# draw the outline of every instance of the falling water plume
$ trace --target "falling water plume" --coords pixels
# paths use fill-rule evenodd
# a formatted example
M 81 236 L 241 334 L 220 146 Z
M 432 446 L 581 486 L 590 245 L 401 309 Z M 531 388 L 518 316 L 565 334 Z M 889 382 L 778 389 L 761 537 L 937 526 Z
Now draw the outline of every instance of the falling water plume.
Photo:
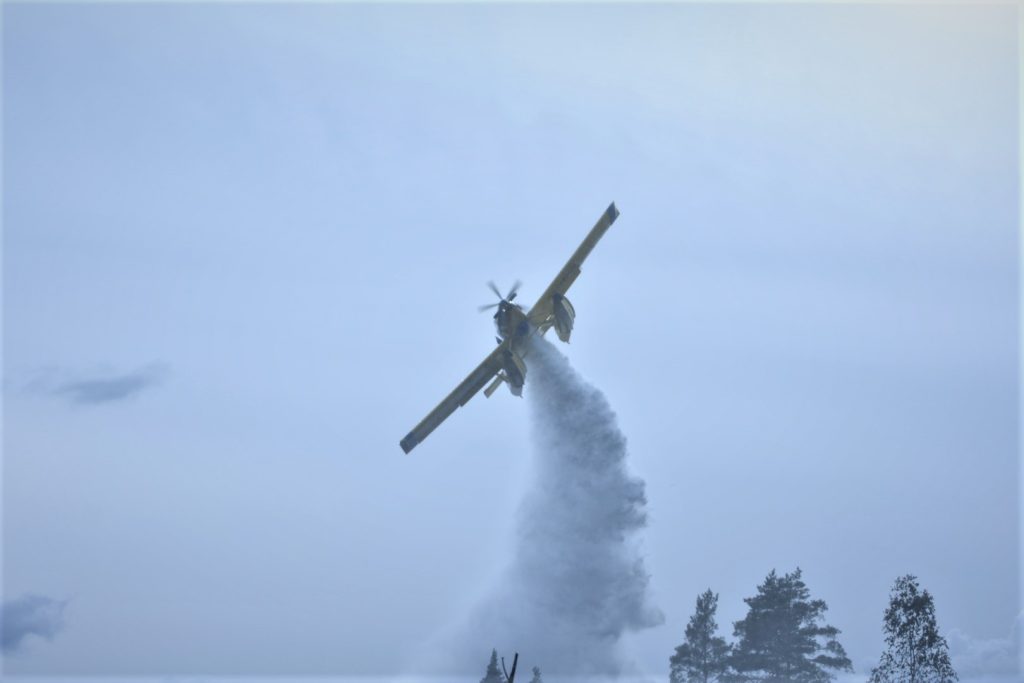
M 529 368 L 526 390 L 531 415 L 534 464 L 532 479 L 519 511 L 514 554 L 497 587 L 472 616 L 462 642 L 474 662 L 483 659 L 494 645 L 504 652 L 520 651 L 525 662 L 539 665 L 545 673 L 564 675 L 619 675 L 626 664 L 619 643 L 625 633 L 655 626 L 663 621 L 661 613 L 648 602 L 648 577 L 636 537 L 646 524 L 644 482 L 628 473 L 626 440 L 604 395 L 584 380 L 554 346 L 541 338 L 532 341 L 525 359 Z

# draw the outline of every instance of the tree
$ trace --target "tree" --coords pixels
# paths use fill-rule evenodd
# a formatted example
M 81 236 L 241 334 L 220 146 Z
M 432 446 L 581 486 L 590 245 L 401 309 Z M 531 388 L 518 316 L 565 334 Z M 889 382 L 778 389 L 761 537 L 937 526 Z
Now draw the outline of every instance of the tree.
M 869 683 L 952 683 L 958 679 L 949 659 L 947 642 L 939 633 L 935 613 L 933 598 L 927 590 L 920 590 L 916 577 L 911 574 L 897 578 L 891 592 L 889 605 L 884 614 L 884 626 L 886 649 L 881 656 L 879 666 L 873 669 Z
M 504 677 L 498 665 L 498 657 L 495 649 L 492 649 L 492 652 L 485 676 L 481 679 L 480 683 L 504 683 Z
M 801 578 L 801 571 L 798 567 L 794 572 L 780 576 L 773 570 L 759 587 L 757 595 L 744 600 L 749 608 L 745 618 L 734 623 L 734 635 L 739 638 L 729 662 L 735 679 L 785 683 L 824 683 L 834 678 L 833 670 L 852 671 L 851 663 L 842 646 L 835 638 L 841 632 L 833 626 L 821 624 L 828 605 L 822 600 L 811 600 L 809 591 Z
M 534 666 L 532 669 L 532 677 L 530 683 L 542 683 L 541 672 L 539 667 Z
M 717 608 L 718 596 L 709 589 L 697 597 L 695 612 L 691 617 L 685 631 L 685 642 L 675 649 L 675 653 L 670 659 L 671 668 L 670 679 L 671 683 L 708 683 L 714 680 L 727 670 L 730 648 L 725 639 L 716 635 L 717 629 L 715 614 Z

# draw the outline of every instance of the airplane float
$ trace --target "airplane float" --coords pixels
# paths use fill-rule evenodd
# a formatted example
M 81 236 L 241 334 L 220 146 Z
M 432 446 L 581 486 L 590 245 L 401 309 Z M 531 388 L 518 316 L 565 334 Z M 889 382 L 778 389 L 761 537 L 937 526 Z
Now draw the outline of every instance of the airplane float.
M 500 300 L 496 303 L 480 307 L 481 311 L 497 308 L 494 319 L 498 334 L 498 345 L 477 367 L 399 443 L 403 451 L 408 453 L 421 442 L 459 407 L 463 406 L 482 388 L 490 382 L 484 390 L 485 396 L 490 397 L 502 383 L 506 383 L 514 396 L 521 396 L 526 374 L 526 366 L 523 360 L 526 342 L 534 334 L 542 335 L 553 327 L 559 339 L 568 343 L 573 327 L 576 312 L 565 295 L 580 273 L 582 264 L 597 243 L 620 214 L 612 202 L 552 282 L 530 310 L 525 312 L 519 304 L 514 303 L 520 283 L 516 283 L 504 298 L 493 282 L 487 284 Z

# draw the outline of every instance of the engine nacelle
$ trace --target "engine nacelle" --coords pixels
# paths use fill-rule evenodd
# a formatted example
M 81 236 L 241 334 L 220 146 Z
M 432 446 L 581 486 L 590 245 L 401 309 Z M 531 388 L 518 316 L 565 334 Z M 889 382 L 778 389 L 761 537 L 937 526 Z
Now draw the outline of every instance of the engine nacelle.
M 525 363 L 518 353 L 507 348 L 504 353 L 503 363 L 504 379 L 508 384 L 513 395 L 521 396 L 525 381 L 526 367 Z
M 568 343 L 574 325 L 575 313 L 574 309 L 570 301 L 564 295 L 556 294 L 552 298 L 552 313 L 554 320 L 553 326 L 559 339 L 563 342 Z

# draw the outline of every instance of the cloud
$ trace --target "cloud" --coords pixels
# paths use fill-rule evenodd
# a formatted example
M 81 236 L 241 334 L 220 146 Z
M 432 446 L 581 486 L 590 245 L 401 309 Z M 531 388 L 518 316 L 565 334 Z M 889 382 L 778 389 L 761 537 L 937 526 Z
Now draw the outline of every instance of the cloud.
M 1007 637 L 988 639 L 975 639 L 959 629 L 951 629 L 947 636 L 952 662 L 955 669 L 962 679 L 985 676 L 1007 676 L 1016 675 L 1019 669 L 1018 642 L 1024 620 L 1024 613 L 1020 613 L 1017 617 Z
M 167 374 L 167 366 L 160 363 L 152 363 L 137 369 L 123 373 L 101 372 L 90 375 L 75 374 L 65 370 L 49 370 L 40 374 L 24 387 L 26 392 L 60 398 L 76 405 L 95 405 L 115 402 L 129 399 L 159 384 Z
M 124 374 L 69 381 L 57 387 L 55 393 L 66 397 L 75 404 L 97 404 L 117 401 L 129 398 L 159 383 L 165 371 L 162 366 L 151 365 Z
M 40 595 L 27 594 L 19 598 L 3 602 L 0 606 L 0 642 L 4 654 L 18 651 L 27 637 L 34 635 L 51 641 L 64 625 L 63 613 L 68 601 L 59 601 Z

